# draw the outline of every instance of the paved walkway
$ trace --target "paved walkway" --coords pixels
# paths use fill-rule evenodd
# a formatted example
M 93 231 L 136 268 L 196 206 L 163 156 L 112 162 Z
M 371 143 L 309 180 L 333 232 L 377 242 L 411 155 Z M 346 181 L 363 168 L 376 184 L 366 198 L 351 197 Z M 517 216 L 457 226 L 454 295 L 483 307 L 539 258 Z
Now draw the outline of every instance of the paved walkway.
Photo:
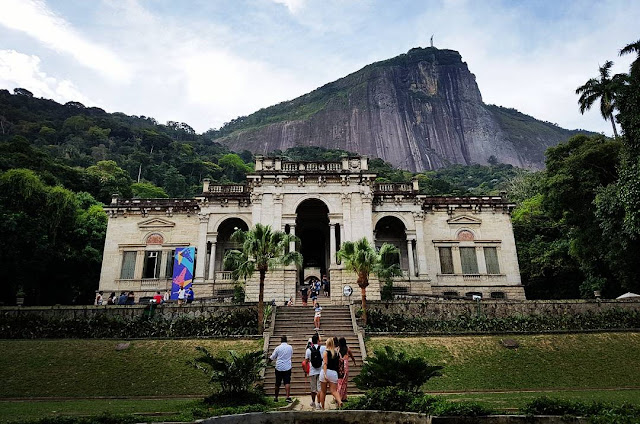
M 301 411 L 311 411 L 315 409 L 310 406 L 311 402 L 311 398 L 310 394 L 305 396 L 295 396 L 298 400 L 298 404 L 292 410 Z M 329 394 L 326 399 L 325 406 L 325 410 L 332 410 L 337 409 L 337 405 L 333 403 L 334 401 L 333 396 Z

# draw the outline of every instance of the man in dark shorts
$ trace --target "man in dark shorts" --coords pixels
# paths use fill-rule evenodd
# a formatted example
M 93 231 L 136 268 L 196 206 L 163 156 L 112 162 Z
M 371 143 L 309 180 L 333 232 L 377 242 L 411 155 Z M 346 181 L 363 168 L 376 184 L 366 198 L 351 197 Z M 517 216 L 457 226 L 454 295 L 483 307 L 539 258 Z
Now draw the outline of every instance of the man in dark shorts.
M 284 382 L 286 394 L 286 401 L 289 403 L 293 402 L 290 396 L 290 387 L 292 363 L 291 361 L 293 352 L 292 346 L 287 343 L 287 336 L 284 334 L 281 338 L 281 344 L 275 348 L 269 359 L 269 362 L 276 360 L 275 371 L 276 380 L 275 385 L 275 394 L 274 401 L 278 402 L 278 397 L 281 384 Z

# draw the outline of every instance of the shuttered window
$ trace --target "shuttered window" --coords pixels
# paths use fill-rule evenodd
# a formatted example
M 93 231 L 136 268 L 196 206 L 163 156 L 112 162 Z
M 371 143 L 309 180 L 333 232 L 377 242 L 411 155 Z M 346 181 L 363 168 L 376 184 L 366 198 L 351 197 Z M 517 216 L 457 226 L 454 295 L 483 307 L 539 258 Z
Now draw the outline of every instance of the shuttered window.
M 171 278 L 173 277 L 173 273 L 174 257 L 175 250 L 171 250 L 166 252 L 167 256 L 166 268 L 165 273 L 166 278 Z
M 459 247 L 461 261 L 462 271 L 463 274 L 478 274 L 478 266 L 476 254 L 476 251 L 474 247 Z
M 484 247 L 484 251 L 487 273 L 488 274 L 500 274 L 500 269 L 498 260 L 497 251 L 496 247 Z
M 439 247 L 439 253 L 441 269 L 441 274 L 453 274 L 454 270 L 452 256 L 452 251 L 450 247 Z
M 124 251 L 123 254 L 123 259 L 120 278 L 123 279 L 134 279 L 136 260 L 137 252 L 133 251 Z
M 155 279 L 159 277 L 160 263 L 160 251 L 146 251 L 145 254 L 145 258 L 143 274 L 143 278 Z

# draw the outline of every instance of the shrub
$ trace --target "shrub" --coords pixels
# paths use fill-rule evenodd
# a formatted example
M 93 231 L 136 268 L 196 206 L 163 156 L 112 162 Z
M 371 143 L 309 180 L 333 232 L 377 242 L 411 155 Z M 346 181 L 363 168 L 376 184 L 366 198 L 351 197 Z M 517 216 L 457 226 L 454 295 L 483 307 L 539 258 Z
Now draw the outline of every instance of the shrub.
M 441 366 L 430 366 L 425 359 L 421 357 L 407 357 L 405 352 L 396 352 L 389 346 L 385 346 L 384 349 L 375 350 L 374 356 L 368 358 L 360 373 L 354 380 L 357 387 L 363 390 L 392 386 L 398 389 L 409 391 L 416 392 L 432 377 L 440 375 Z
M 187 363 L 210 376 L 210 383 L 217 383 L 221 389 L 217 394 L 206 399 L 212 401 L 226 399 L 225 406 L 229 405 L 229 399 L 237 403 L 234 404 L 255 403 L 256 397 L 251 394 L 257 383 L 261 378 L 261 374 L 265 367 L 264 353 L 262 351 L 250 352 L 240 355 L 233 351 L 229 351 L 229 357 L 215 357 L 203 347 L 195 347 L 202 355 Z
M 253 308 L 231 309 L 221 308 L 206 316 L 191 317 L 186 315 L 180 315 L 176 318 L 169 318 L 158 315 L 152 318 L 142 316 L 129 319 L 107 313 L 100 313 L 90 317 L 75 317 L 71 318 L 63 317 L 46 316 L 35 314 L 16 314 L 4 313 L 0 314 L 0 332 L 3 338 L 11 339 L 58 338 L 153 338 L 176 337 L 204 337 L 254 334 L 257 327 L 257 310 Z
M 368 390 L 362 397 L 344 404 L 347 409 L 416 412 L 430 415 L 447 416 L 482 416 L 492 414 L 491 410 L 476 403 L 472 402 L 451 402 L 439 397 L 404 390 L 391 387 L 385 387 Z
M 589 403 L 552 398 L 544 396 L 533 399 L 521 409 L 521 412 L 530 415 L 555 415 L 582 416 L 589 417 L 589 421 L 593 423 L 610 423 L 627 424 L 636 423 L 640 422 L 640 407 L 628 404 L 616 405 L 600 402 L 593 402 Z
M 640 328 L 640 311 L 634 310 L 625 310 L 617 308 L 598 313 L 551 315 L 525 315 L 505 317 L 501 318 L 471 315 L 461 315 L 453 319 L 444 320 L 396 313 L 386 313 L 378 309 L 371 309 L 368 316 L 367 331 L 372 332 L 414 332 L 427 334 L 432 333 L 446 333 L 453 334 L 457 333 L 508 332 L 538 332 L 564 330 L 564 331 L 585 330 L 627 329 Z
M 409 405 L 414 401 L 415 393 L 392 387 L 380 387 L 367 391 L 365 395 L 358 398 L 354 401 L 350 401 L 346 406 L 348 409 L 367 410 L 396 411 L 410 411 Z

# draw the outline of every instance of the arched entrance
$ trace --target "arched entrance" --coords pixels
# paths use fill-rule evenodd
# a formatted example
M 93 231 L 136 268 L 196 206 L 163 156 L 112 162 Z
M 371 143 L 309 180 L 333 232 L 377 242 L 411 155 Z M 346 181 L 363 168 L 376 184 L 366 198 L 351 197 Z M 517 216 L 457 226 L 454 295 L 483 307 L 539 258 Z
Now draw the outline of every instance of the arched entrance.
M 296 234 L 300 239 L 300 246 L 299 250 L 303 257 L 303 265 L 300 277 L 300 281 L 305 281 L 312 277 L 321 278 L 321 276 L 327 274 L 329 266 L 329 211 L 325 203 L 317 199 L 309 199 L 302 202 L 296 209 Z
M 224 268 L 224 255 L 230 250 L 236 249 L 240 247 L 237 243 L 232 242 L 230 239 L 232 234 L 239 229 L 245 231 L 249 230 L 247 225 L 241 218 L 227 218 L 219 226 L 217 231 L 218 233 L 215 245 L 215 249 L 213 243 L 208 243 L 208 248 L 214 257 L 215 269 L 215 279 L 217 283 L 231 282 L 230 272 Z
M 376 248 L 380 248 L 385 243 L 391 244 L 397 247 L 399 251 L 399 256 L 397 260 L 403 273 L 407 275 L 410 267 L 407 244 L 406 229 L 404 223 L 399 219 L 393 216 L 385 216 L 377 222 L 374 233 L 375 237 L 375 244 Z

